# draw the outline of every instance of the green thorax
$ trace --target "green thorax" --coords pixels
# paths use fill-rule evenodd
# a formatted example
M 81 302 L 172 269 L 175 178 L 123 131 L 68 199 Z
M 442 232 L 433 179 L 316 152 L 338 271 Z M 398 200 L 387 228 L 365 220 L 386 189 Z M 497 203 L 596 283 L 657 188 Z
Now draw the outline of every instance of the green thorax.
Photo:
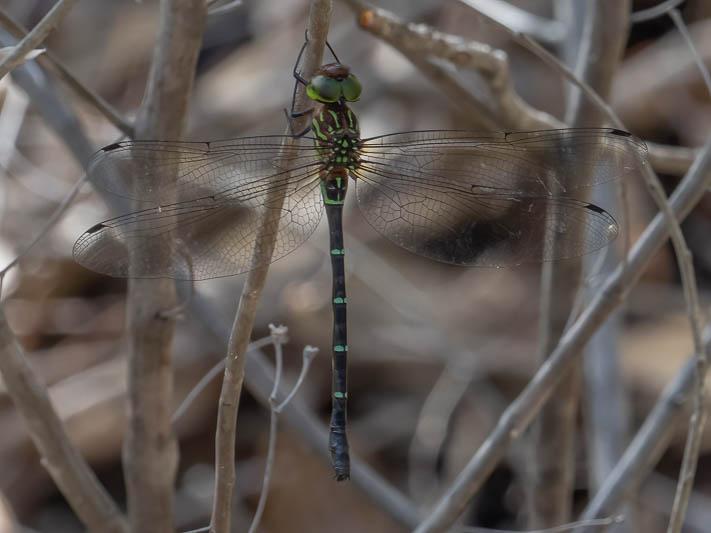
M 319 151 L 319 155 L 326 165 L 326 170 L 331 170 L 335 168 L 344 168 L 355 171 L 359 164 L 358 152 L 360 145 L 359 128 L 357 118 L 350 108 L 343 102 L 334 102 L 332 103 L 322 103 L 316 107 L 312 116 L 312 129 L 316 145 Z
M 320 157 L 324 163 L 324 171 L 321 176 L 322 182 L 322 192 L 325 202 L 331 204 L 342 204 L 346 193 L 349 171 L 357 169 L 360 163 L 359 158 L 360 143 L 358 122 L 355 115 L 345 102 L 339 101 L 330 103 L 320 103 L 314 110 L 312 117 L 312 129 L 314 136 L 314 141 Z

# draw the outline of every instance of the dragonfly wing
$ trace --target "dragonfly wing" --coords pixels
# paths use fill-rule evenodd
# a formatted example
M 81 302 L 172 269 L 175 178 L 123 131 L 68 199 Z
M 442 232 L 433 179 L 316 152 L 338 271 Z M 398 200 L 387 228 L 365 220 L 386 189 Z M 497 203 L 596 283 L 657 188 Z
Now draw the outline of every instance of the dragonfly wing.
M 535 194 L 563 194 L 576 189 L 616 180 L 641 168 L 646 162 L 647 149 L 643 142 L 623 131 L 606 128 L 579 128 L 541 131 L 505 133 L 485 133 L 462 131 L 416 131 L 378 137 L 363 141 L 362 149 L 363 157 L 375 169 L 381 165 L 397 166 L 409 169 L 423 180 L 432 177 L 440 181 L 469 184 L 472 188 L 499 189 L 505 191 L 520 190 Z
M 186 201 L 207 195 L 235 189 L 279 173 L 288 166 L 293 169 L 310 167 L 319 163 L 312 139 L 301 139 L 282 136 L 263 136 L 208 142 L 128 141 L 111 144 L 92 155 L 87 171 L 90 181 L 98 187 L 113 194 L 154 205 Z
M 613 217 L 598 206 L 566 196 L 574 187 L 566 182 L 565 168 L 584 175 L 584 186 L 615 179 L 644 165 L 644 145 L 618 130 L 585 129 L 513 134 L 476 134 L 469 132 L 432 131 L 402 133 L 369 140 L 363 143 L 361 163 L 356 171 L 358 203 L 365 217 L 375 229 L 393 242 L 417 254 L 452 264 L 496 267 L 577 257 L 605 247 L 617 236 L 618 228 Z
M 277 175 L 219 193 L 142 210 L 105 221 L 92 227 L 78 239 L 73 248 L 74 259 L 87 268 L 113 277 L 168 278 L 187 280 L 201 280 L 238 274 L 263 266 L 293 251 L 309 237 L 319 223 L 322 207 L 318 186 L 319 167 L 309 167 Z M 273 255 L 263 242 L 266 237 L 276 235 Z M 276 209 L 280 211 L 271 224 L 264 226 L 265 215 L 274 213 Z
M 491 267 L 508 266 L 577 257 L 605 247 L 617 236 L 618 226 L 611 215 L 595 205 L 565 197 L 529 196 L 513 191 L 508 194 L 473 194 L 457 190 L 415 192 L 399 179 L 390 179 L 386 176 L 359 172 L 356 188 L 359 207 L 373 228 L 394 243 L 416 254 L 450 264 Z

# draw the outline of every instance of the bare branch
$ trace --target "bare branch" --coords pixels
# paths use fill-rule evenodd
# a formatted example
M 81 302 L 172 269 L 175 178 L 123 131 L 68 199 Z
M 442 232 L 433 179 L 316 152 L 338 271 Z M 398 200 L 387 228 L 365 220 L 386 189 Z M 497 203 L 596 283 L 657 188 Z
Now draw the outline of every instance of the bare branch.
M 471 41 L 437 31 L 423 24 L 405 24 L 393 14 L 380 8 L 368 7 L 358 0 L 347 0 L 348 5 L 358 14 L 358 21 L 361 27 L 389 43 L 420 68 L 424 73 L 459 105 L 465 109 L 487 128 L 492 129 L 510 128 L 515 129 L 540 129 L 562 127 L 562 123 L 554 117 L 527 104 L 514 90 L 509 74 L 507 54 L 503 51 L 494 49 L 485 44 Z M 427 60 L 428 55 L 444 59 L 456 66 L 478 72 L 489 84 L 497 109 L 492 110 L 490 105 L 461 87 L 448 72 Z
M 234 458 L 236 423 L 240 396 L 244 375 L 245 354 L 253 326 L 257 306 L 266 278 L 268 266 L 251 271 L 247 276 L 233 325 L 226 358 L 225 373 L 219 403 L 216 442 L 215 495 L 211 520 L 211 533 L 226 533 L 230 532 L 232 494 L 235 481 Z M 311 77 L 321 63 L 323 48 L 326 40 L 332 7 L 331 0 L 312 0 L 308 26 L 309 41 L 305 51 L 302 73 L 305 78 Z M 264 221 L 264 228 L 274 227 L 278 222 L 280 214 L 279 206 L 283 203 L 284 193 L 280 191 L 277 196 L 271 200 L 273 205 Z M 254 249 L 273 250 L 276 236 L 276 231 L 266 231 L 258 236 L 259 242 Z M 299 87 L 296 97 L 297 107 L 301 109 L 305 108 L 306 96 L 303 87 Z M 303 117 L 292 125 L 296 132 L 302 129 L 308 117 Z M 287 128 L 288 135 L 292 129 Z
M 686 173 L 699 153 L 699 149 L 679 146 L 662 145 L 655 143 L 647 142 L 649 153 L 649 162 L 657 173 L 666 174 L 677 176 L 681 176 Z
M 707 415 L 705 396 L 705 380 L 708 369 L 708 360 L 701 338 L 701 323 L 699 315 L 699 299 L 690 251 L 686 247 L 677 251 L 677 255 L 683 255 L 683 261 L 679 260 L 679 265 L 690 322 L 696 360 L 696 373 L 694 403 L 694 408 L 688 431 L 687 439 L 669 524 L 667 533 L 677 533 L 681 531 L 687 506 L 690 498 L 699 455 L 702 435 Z M 699 56 L 678 10 L 674 8 L 669 14 L 685 41 L 700 71 L 710 95 L 711 93 L 711 79 L 707 68 Z
M 539 41 L 553 45 L 558 45 L 563 41 L 568 31 L 564 24 L 557 20 L 543 18 L 503 0 L 460 0 L 460 2 L 488 15 L 514 30 L 526 34 Z
M 502 415 L 496 427 L 423 522 L 416 528 L 415 533 L 443 532 L 454 523 L 472 497 L 505 453 L 508 446 L 527 426 L 531 419 L 549 397 L 552 389 L 565 375 L 575 358 L 576 353 L 590 338 L 600 325 L 621 302 L 624 295 L 639 278 L 644 268 L 669 236 L 668 218 L 661 213 L 656 216 L 630 251 L 625 262 L 617 267 L 605 281 L 591 303 L 563 336 L 560 343 L 527 386 Z M 681 220 L 686 216 L 708 187 L 708 179 L 711 174 L 711 136 L 699 157 L 673 194 L 670 203 L 676 217 Z
M 590 501 L 580 517 L 582 519 L 590 519 L 602 517 L 618 508 L 625 494 L 633 492 L 651 468 L 657 463 L 674 433 L 676 425 L 694 386 L 696 374 L 696 356 L 692 353 L 687 362 L 664 390 L 637 433 L 598 491 Z M 703 340 L 707 354 L 711 347 L 711 327 L 707 326 L 704 332 Z
M 43 239 L 55 226 L 57 222 L 67 210 L 78 193 L 79 189 L 86 181 L 85 173 L 80 179 L 76 181 L 64 198 L 44 224 L 42 228 L 34 238 L 4 267 L 0 271 L 0 280 L 2 280 L 9 270 L 19 263 L 19 261 Z
M 162 316 L 161 312 L 176 307 L 175 285 L 172 280 L 130 279 L 127 310 L 129 331 L 128 386 L 129 424 L 123 450 L 124 468 L 127 489 L 129 517 L 134 533 L 169 533 L 173 531 L 173 502 L 174 480 L 178 458 L 177 443 L 173 434 L 171 418 L 173 397 L 172 341 L 175 318 Z M 206 16 L 205 0 L 162 0 L 160 4 L 160 21 L 145 98 L 137 120 L 136 131 L 138 138 L 181 139 L 185 128 L 189 99 Z
M 42 458 L 43 464 L 78 517 L 91 532 L 128 533 L 128 527 L 118 508 L 98 480 L 89 466 L 71 442 L 57 413 L 52 406 L 45 387 L 37 378 L 28 364 L 26 355 L 7 323 L 4 311 L 0 309 L 0 369 L 9 394 L 27 426 L 28 431 Z
M 23 62 L 26 55 L 31 51 L 39 46 L 54 28 L 74 6 L 78 0 L 59 0 L 41 21 L 15 47 L 14 51 L 3 58 L 0 62 L 0 78 L 4 77 L 8 72 Z
M 545 405 L 534 428 L 535 449 L 530 471 L 532 477 L 528 495 L 529 505 L 528 528 L 549 527 L 570 521 L 571 517 L 575 472 L 575 452 L 577 415 L 582 381 L 582 358 L 579 357 L 566 379 L 557 386 L 554 399 Z M 628 1 L 602 0 L 597 2 L 576 4 L 573 8 L 584 21 L 580 38 L 570 41 L 577 51 L 575 70 L 578 77 L 594 87 L 602 95 L 609 95 L 612 78 L 621 58 L 626 40 L 627 17 L 630 7 Z M 576 297 L 588 264 L 582 257 L 578 260 L 543 263 L 541 285 L 539 360 L 543 361 L 559 342 L 575 310 Z M 582 99 L 580 91 L 575 88 L 568 93 L 566 121 L 574 127 L 601 125 L 602 120 L 598 109 L 589 105 L 589 101 Z M 584 181 L 589 170 L 582 168 L 576 178 Z M 564 222 L 553 219 L 549 223 L 553 225 Z
M 677 7 L 683 3 L 683 0 L 666 0 L 654 6 L 647 9 L 634 12 L 630 18 L 630 23 L 638 23 L 660 17 L 669 11 Z
M 507 55 L 504 51 L 492 48 L 488 45 L 441 32 L 423 24 L 406 24 L 386 10 L 371 7 L 358 0 L 346 0 L 347 4 L 358 14 L 358 23 L 366 30 L 389 43 L 404 55 L 414 64 L 455 103 L 484 127 L 492 130 L 507 129 L 545 129 L 566 127 L 564 123 L 552 115 L 529 106 L 515 91 L 511 82 Z M 650 162 L 657 172 L 682 176 L 689 168 L 698 150 L 687 148 L 649 143 Z M 444 59 L 461 68 L 476 71 L 488 82 L 496 108 L 492 109 L 491 104 L 460 85 L 449 72 L 436 64 L 423 58 L 429 55 Z M 524 46 L 530 47 L 524 36 L 501 26 L 512 38 Z M 571 83 L 575 83 L 569 76 L 561 72 Z
M 177 409 L 173 412 L 172 421 L 174 424 L 182 417 L 190 406 L 212 380 L 216 378 L 224 369 L 225 362 L 223 358 L 209 370 L 188 393 Z M 253 350 L 257 350 L 269 344 L 271 341 L 269 337 L 264 338 L 250 343 L 247 349 L 248 353 Z
M 38 57 L 38 63 L 48 69 L 54 69 L 62 80 L 82 99 L 91 105 L 119 130 L 130 138 L 134 137 L 133 127 L 107 102 L 100 96 L 80 82 L 59 59 L 50 50 Z M 2 9 L 0 9 L 0 22 L 16 39 L 23 39 L 27 34 L 27 30 Z

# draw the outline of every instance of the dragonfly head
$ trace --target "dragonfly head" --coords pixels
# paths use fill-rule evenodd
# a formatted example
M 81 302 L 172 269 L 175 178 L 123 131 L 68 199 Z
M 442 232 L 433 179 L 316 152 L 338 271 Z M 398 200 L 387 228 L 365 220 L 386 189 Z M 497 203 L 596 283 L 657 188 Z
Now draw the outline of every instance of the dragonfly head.
M 355 75 L 353 75 L 348 67 L 339 63 L 330 63 L 322 66 L 313 78 L 307 87 L 307 94 L 313 100 L 325 103 L 332 103 L 343 100 L 350 102 L 354 102 L 359 99 L 362 89 L 361 84 Z

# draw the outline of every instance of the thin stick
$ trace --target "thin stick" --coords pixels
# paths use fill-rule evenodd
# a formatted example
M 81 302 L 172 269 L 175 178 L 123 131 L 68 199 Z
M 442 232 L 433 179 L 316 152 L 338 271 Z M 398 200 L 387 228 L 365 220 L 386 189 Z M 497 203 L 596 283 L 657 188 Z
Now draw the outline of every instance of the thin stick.
M 13 267 L 40 241 L 53 229 L 56 223 L 66 211 L 76 196 L 81 186 L 86 182 L 87 177 L 84 173 L 81 178 L 76 181 L 70 190 L 48 219 L 35 237 L 4 267 L 0 271 L 0 279 L 2 279 L 12 267 Z
M 701 340 L 698 296 L 690 253 L 688 249 L 678 250 L 676 255 L 684 254 L 685 261 L 679 264 L 684 290 L 684 295 L 689 312 L 696 360 L 696 376 L 693 412 L 690 423 L 681 467 L 671 515 L 667 533 L 677 533 L 681 531 L 686 510 L 690 497 L 699 455 L 703 430 L 707 416 L 705 397 L 705 380 L 708 369 L 708 360 Z M 701 59 L 694 45 L 678 10 L 675 8 L 668 12 L 685 41 L 700 71 L 708 91 L 711 95 L 711 77 L 705 65 Z
M 27 53 L 39 46 L 54 28 L 74 6 L 78 0 L 59 0 L 38 24 L 15 46 L 14 50 L 0 61 L 0 78 L 4 77 L 9 71 L 22 63 Z
M 9 394 L 26 425 L 28 431 L 42 459 L 42 463 L 77 516 L 90 531 L 113 533 L 128 533 L 128 526 L 121 513 L 78 450 L 72 443 L 61 420 L 52 405 L 45 387 L 36 377 L 29 365 L 27 357 L 7 322 L 4 310 L 0 309 L 0 370 Z
M 220 374 L 224 370 L 225 360 L 221 359 L 218 363 L 213 366 L 198 382 L 189 392 L 179 406 L 174 412 L 172 418 L 173 424 L 177 423 L 196 399 L 204 390 L 210 382 Z M 249 344 L 247 351 L 257 350 L 271 343 L 269 336 Z
M 601 517 L 617 508 L 626 493 L 634 491 L 647 472 L 656 464 L 674 434 L 676 427 L 675 421 L 679 419 L 681 412 L 694 385 L 696 370 L 696 354 L 692 354 L 672 382 L 667 385 L 637 433 L 619 460 L 604 481 L 581 515 L 580 519 L 591 519 Z M 706 353 L 711 349 L 711 327 L 707 326 L 703 334 Z
M 650 8 L 634 12 L 630 18 L 630 23 L 638 23 L 657 18 L 663 15 L 682 4 L 684 0 L 666 0 Z
M 649 153 L 649 161 L 657 173 L 679 176 L 685 174 L 695 159 L 698 155 L 698 149 L 681 146 L 674 146 L 655 143 L 647 141 Z
M 130 138 L 134 138 L 134 128 L 105 100 L 78 80 L 55 54 L 48 50 L 37 58 L 38 63 L 48 69 L 54 69 L 62 80 L 82 99 L 91 105 L 111 123 L 125 135 Z M 16 39 L 23 39 L 27 34 L 27 30 L 2 9 L 0 9 L 0 22 Z
M 208 16 L 212 17 L 217 16 L 221 16 L 234 10 L 241 8 L 243 4 L 242 0 L 235 0 L 219 6 L 213 7 L 210 6 L 208 12 Z
M 287 335 L 287 328 L 284 326 L 277 327 L 272 324 L 268 324 L 272 335 L 270 335 L 275 351 L 275 371 L 273 388 L 269 397 L 270 413 L 270 423 L 268 447 L 261 493 L 257 508 L 251 524 L 248 533 L 255 533 L 259 525 L 267 500 L 276 447 L 278 414 L 276 410 L 276 399 L 280 384 L 283 366 L 283 354 L 282 345 L 288 342 Z
M 289 404 L 302 385 L 309 371 L 311 363 L 320 350 L 312 346 L 308 345 L 303 349 L 302 356 L 302 365 L 300 373 L 291 391 L 286 396 L 282 402 L 274 407 L 275 413 L 281 413 L 284 408 Z
M 266 279 L 268 265 L 251 271 L 248 275 L 244 285 L 229 341 L 222 389 L 219 402 L 216 441 L 215 494 L 211 519 L 211 533 L 230 533 L 232 493 L 235 481 L 234 456 L 237 413 L 244 375 L 245 354 L 253 326 L 258 302 Z M 331 0 L 312 0 L 308 26 L 309 42 L 304 55 L 303 74 L 306 78 L 312 76 L 321 63 L 323 47 L 326 40 L 332 7 Z M 264 220 L 264 229 L 277 226 L 281 212 L 279 207 L 283 202 L 283 192 L 281 197 L 273 198 L 273 207 Z M 260 241 L 254 249 L 268 250 L 270 256 L 275 244 L 276 232 L 265 231 L 259 237 Z M 299 108 L 305 108 L 306 96 L 302 86 L 298 88 L 297 96 Z M 304 128 L 308 116 L 295 119 L 294 128 L 298 131 Z
M 582 380 L 582 357 L 578 357 L 568 376 L 556 387 L 553 400 L 546 403 L 532 429 L 534 446 L 529 470 L 527 528 L 541 528 L 571 521 L 575 471 L 575 451 L 577 416 Z M 609 93 L 613 75 L 621 58 L 626 40 L 627 15 L 629 11 L 629 2 L 616 0 L 601 1 L 576 4 L 577 13 L 584 21 L 580 36 L 567 41 L 577 44 L 576 74 L 605 96 Z M 586 273 L 584 258 L 570 261 L 552 261 L 542 264 L 538 361 L 543 361 L 559 342 L 575 309 L 576 295 L 580 295 L 581 280 Z M 566 121 L 574 127 L 602 125 L 600 113 L 582 98 L 579 90 L 574 89 L 567 92 Z M 581 168 L 575 178 L 584 181 L 589 178 L 590 169 Z M 556 220 L 555 212 L 547 224 L 554 225 L 565 222 Z M 550 245 L 554 250 L 559 243 L 553 241 Z
M 516 532 L 508 530 L 504 530 L 472 527 L 463 527 L 457 528 L 457 532 L 466 533 L 563 533 L 580 527 L 593 528 L 601 528 L 624 522 L 624 516 L 617 516 L 598 519 L 583 520 L 575 522 L 572 522 L 549 528 L 534 530 L 528 530 L 524 532 Z

